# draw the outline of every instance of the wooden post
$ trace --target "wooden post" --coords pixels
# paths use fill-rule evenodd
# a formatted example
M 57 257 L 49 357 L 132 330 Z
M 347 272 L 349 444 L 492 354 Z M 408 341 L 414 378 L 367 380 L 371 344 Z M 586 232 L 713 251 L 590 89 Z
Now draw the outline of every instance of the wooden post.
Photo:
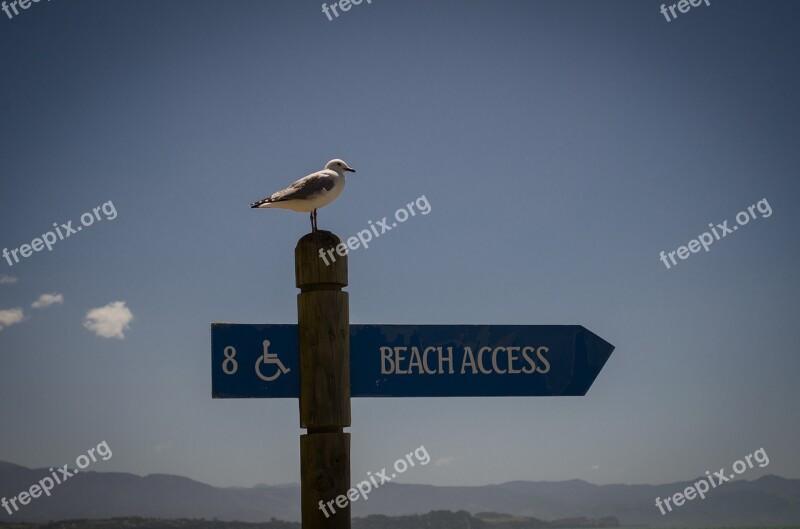
M 349 306 L 348 293 L 342 290 L 347 284 L 347 256 L 325 254 L 325 261 L 320 256 L 320 248 L 325 252 L 343 242 L 332 232 L 319 231 L 302 236 L 295 249 L 296 286 L 302 291 L 298 295 L 298 318 L 300 357 L 300 427 L 308 430 L 300 439 L 301 463 L 301 497 L 302 529 L 351 529 L 350 502 L 342 509 L 334 501 L 341 495 L 346 496 L 350 485 L 350 435 L 342 430 L 351 425 L 350 402 L 349 326 Z M 326 504 L 333 500 L 332 508 L 326 505 L 324 513 L 320 506 L 320 501 Z

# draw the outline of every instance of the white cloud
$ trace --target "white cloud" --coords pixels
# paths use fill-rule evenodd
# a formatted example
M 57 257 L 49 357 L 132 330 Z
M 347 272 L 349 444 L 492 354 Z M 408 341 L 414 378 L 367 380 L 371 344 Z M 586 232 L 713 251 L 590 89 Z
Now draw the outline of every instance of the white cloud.
M 22 308 L 13 308 L 15 309 L 0 310 L 0 330 L 6 327 L 19 323 L 24 320 L 24 312 Z
M 590 467 L 591 470 L 596 470 L 600 468 L 600 466 L 599 464 L 595 464 Z
M 88 312 L 83 326 L 101 337 L 110 338 L 124 339 L 124 331 L 128 329 L 129 325 L 133 318 L 131 311 L 127 308 L 124 301 L 116 301 L 105 306 L 93 309 Z
M 456 459 L 452 456 L 446 456 L 448 457 L 443 457 L 438 459 L 434 462 L 434 466 L 445 466 L 450 464 Z
M 12 284 L 17 282 L 19 280 L 15 277 L 4 275 L 0 275 L 0 284 Z
M 62 294 L 52 293 L 54 294 L 44 294 L 39 297 L 31 306 L 35 309 L 41 309 L 57 303 L 59 304 L 63 304 L 64 299 Z

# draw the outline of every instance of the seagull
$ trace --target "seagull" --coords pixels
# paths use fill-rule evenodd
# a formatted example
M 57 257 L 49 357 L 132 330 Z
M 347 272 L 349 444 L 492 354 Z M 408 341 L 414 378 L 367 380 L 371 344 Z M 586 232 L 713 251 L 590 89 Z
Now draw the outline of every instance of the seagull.
M 275 208 L 288 209 L 298 212 L 310 212 L 310 217 L 312 228 L 312 233 L 317 231 L 317 209 L 326 206 L 338 197 L 345 187 L 345 172 L 356 172 L 341 159 L 333 159 L 326 164 L 323 170 L 310 174 L 294 182 L 288 187 L 250 205 L 251 208 Z

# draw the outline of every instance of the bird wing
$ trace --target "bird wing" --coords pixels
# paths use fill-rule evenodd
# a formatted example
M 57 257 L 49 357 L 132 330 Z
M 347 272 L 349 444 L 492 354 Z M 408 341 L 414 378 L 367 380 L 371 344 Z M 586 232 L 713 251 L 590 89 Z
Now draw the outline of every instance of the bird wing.
M 251 207 L 256 208 L 266 203 L 271 203 L 298 199 L 301 200 L 306 199 L 324 191 L 330 191 L 334 186 L 334 179 L 335 173 L 331 171 L 320 171 L 302 178 L 292 184 L 287 188 L 277 192 L 266 198 L 252 204 Z

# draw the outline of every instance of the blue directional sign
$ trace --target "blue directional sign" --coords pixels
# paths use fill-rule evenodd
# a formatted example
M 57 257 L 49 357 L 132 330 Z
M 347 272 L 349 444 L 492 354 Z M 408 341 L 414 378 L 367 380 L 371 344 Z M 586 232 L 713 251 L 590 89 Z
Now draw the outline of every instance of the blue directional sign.
M 615 347 L 580 325 L 529 326 L 509 325 L 350 325 L 351 397 L 543 396 L 584 396 L 613 351 Z M 212 397 L 217 398 L 265 398 L 300 397 L 299 342 L 297 325 L 258 325 L 214 323 L 212 327 Z

